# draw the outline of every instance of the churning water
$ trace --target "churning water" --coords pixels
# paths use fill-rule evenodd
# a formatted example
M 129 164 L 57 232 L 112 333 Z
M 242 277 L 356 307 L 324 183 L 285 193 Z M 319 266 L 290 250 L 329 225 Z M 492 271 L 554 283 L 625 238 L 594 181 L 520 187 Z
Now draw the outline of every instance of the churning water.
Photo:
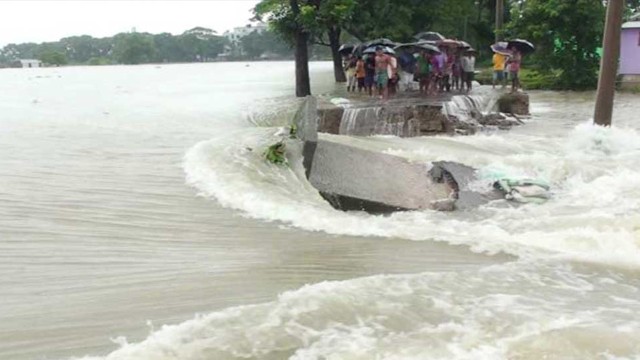
M 295 111 L 296 101 L 290 99 L 292 64 L 286 63 L 234 64 L 16 70 L 0 71 L 0 243 L 0 359 L 50 359 L 54 358 L 179 360 L 210 359 L 640 359 L 640 105 L 632 95 L 618 96 L 613 130 L 589 126 L 593 94 L 532 93 L 533 117 L 522 128 L 473 136 L 400 139 L 388 136 L 365 138 L 326 136 L 335 140 L 424 162 L 436 160 L 459 161 L 478 168 L 483 179 L 473 186 L 488 188 L 492 179 L 506 175 L 541 178 L 553 184 L 553 199 L 546 204 L 515 207 L 499 201 L 472 211 L 452 213 L 425 211 L 381 216 L 339 212 L 328 206 L 305 180 L 298 160 L 286 168 L 266 164 L 260 155 Z M 314 64 L 315 93 L 342 94 L 331 82 L 330 64 Z

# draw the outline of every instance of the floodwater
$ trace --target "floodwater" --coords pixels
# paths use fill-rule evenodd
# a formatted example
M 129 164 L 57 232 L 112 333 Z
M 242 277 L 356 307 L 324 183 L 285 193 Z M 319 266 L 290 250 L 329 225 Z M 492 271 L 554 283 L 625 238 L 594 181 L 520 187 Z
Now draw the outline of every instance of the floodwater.
M 216 360 L 235 359 L 640 359 L 640 104 L 633 95 L 618 96 L 613 130 L 590 126 L 593 94 L 533 92 L 533 118 L 520 128 L 468 137 L 399 139 L 394 137 L 348 138 L 340 140 L 419 161 L 453 160 L 477 167 L 483 179 L 476 186 L 486 187 L 498 176 L 526 176 L 544 179 L 553 184 L 553 199 L 546 204 L 512 207 L 500 202 L 462 213 L 412 212 L 385 217 L 335 211 L 318 196 L 295 168 L 270 166 L 261 159 L 262 149 L 278 139 L 278 127 L 287 123 L 298 103 L 292 97 L 292 63 L 220 64 L 1 70 L 0 80 L 0 359 Z M 330 63 L 312 64 L 314 93 L 344 95 L 332 82 Z

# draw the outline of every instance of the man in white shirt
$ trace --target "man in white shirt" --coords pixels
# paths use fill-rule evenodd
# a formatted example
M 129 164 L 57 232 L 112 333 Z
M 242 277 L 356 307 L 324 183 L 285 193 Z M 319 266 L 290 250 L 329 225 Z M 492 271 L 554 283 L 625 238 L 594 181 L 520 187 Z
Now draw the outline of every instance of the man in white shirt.
M 461 61 L 463 73 L 463 80 L 467 87 L 467 91 L 470 92 L 472 89 L 472 84 L 474 80 L 475 72 L 475 64 L 476 58 L 475 60 L 474 50 L 470 49 L 465 54 Z M 463 86 L 464 88 L 464 83 Z

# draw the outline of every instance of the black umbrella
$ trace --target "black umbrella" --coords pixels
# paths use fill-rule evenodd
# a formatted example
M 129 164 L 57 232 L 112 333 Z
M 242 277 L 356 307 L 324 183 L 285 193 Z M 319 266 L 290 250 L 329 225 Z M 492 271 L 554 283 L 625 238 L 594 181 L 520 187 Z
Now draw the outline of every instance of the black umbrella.
M 355 56 L 359 56 L 363 55 L 363 52 L 366 48 L 364 44 L 360 43 L 360 44 L 354 46 L 352 53 Z
M 437 32 L 422 32 L 417 34 L 413 37 L 419 40 L 424 40 L 437 42 L 438 41 L 444 40 L 445 38 L 444 36 Z
M 526 40 L 520 39 L 516 39 L 508 41 L 508 48 L 511 49 L 516 48 L 521 54 L 525 55 L 534 52 L 535 48 L 535 46 L 530 42 Z
M 339 49 L 339 53 L 344 56 L 352 53 L 356 47 L 356 45 L 350 44 L 343 44 Z
M 438 53 L 442 52 L 438 49 L 438 47 L 434 45 L 427 42 L 415 42 L 417 43 L 412 43 L 402 44 L 396 47 L 395 46 L 395 50 L 402 50 L 412 52 L 428 51 L 434 53 Z
M 375 54 L 377 51 L 377 46 L 372 46 L 370 47 L 369 47 L 363 51 L 363 54 Z M 397 53 L 391 48 L 387 46 L 386 46 L 384 47 L 383 48 L 383 52 L 387 54 L 394 55 Z
M 393 41 L 386 38 L 380 38 L 373 40 L 369 41 L 364 44 L 366 48 L 372 47 L 375 46 L 383 46 L 394 47 L 398 44 Z

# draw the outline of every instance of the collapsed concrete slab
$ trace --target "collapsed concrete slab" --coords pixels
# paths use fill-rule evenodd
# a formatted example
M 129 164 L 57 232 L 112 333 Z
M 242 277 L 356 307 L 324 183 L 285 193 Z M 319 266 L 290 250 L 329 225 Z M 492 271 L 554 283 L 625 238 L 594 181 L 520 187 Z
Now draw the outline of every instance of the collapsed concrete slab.
M 346 211 L 353 210 L 366 211 L 372 213 L 386 213 L 399 211 L 433 209 L 446 211 L 477 206 L 492 200 L 493 196 L 475 193 L 467 188 L 475 178 L 475 170 L 460 164 L 445 162 L 439 162 L 426 164 L 412 162 L 407 159 L 318 138 L 317 129 L 318 116 L 316 99 L 308 96 L 296 115 L 295 122 L 298 130 L 297 135 L 304 143 L 303 149 L 304 165 L 308 180 L 333 207 Z
M 456 189 L 446 181 L 436 182 L 430 175 L 426 164 L 411 163 L 400 157 L 364 150 L 354 147 L 319 139 L 309 174 L 309 181 L 333 206 L 345 210 L 363 210 L 371 212 L 386 212 L 391 211 L 432 209 L 442 207 L 452 208 Z

